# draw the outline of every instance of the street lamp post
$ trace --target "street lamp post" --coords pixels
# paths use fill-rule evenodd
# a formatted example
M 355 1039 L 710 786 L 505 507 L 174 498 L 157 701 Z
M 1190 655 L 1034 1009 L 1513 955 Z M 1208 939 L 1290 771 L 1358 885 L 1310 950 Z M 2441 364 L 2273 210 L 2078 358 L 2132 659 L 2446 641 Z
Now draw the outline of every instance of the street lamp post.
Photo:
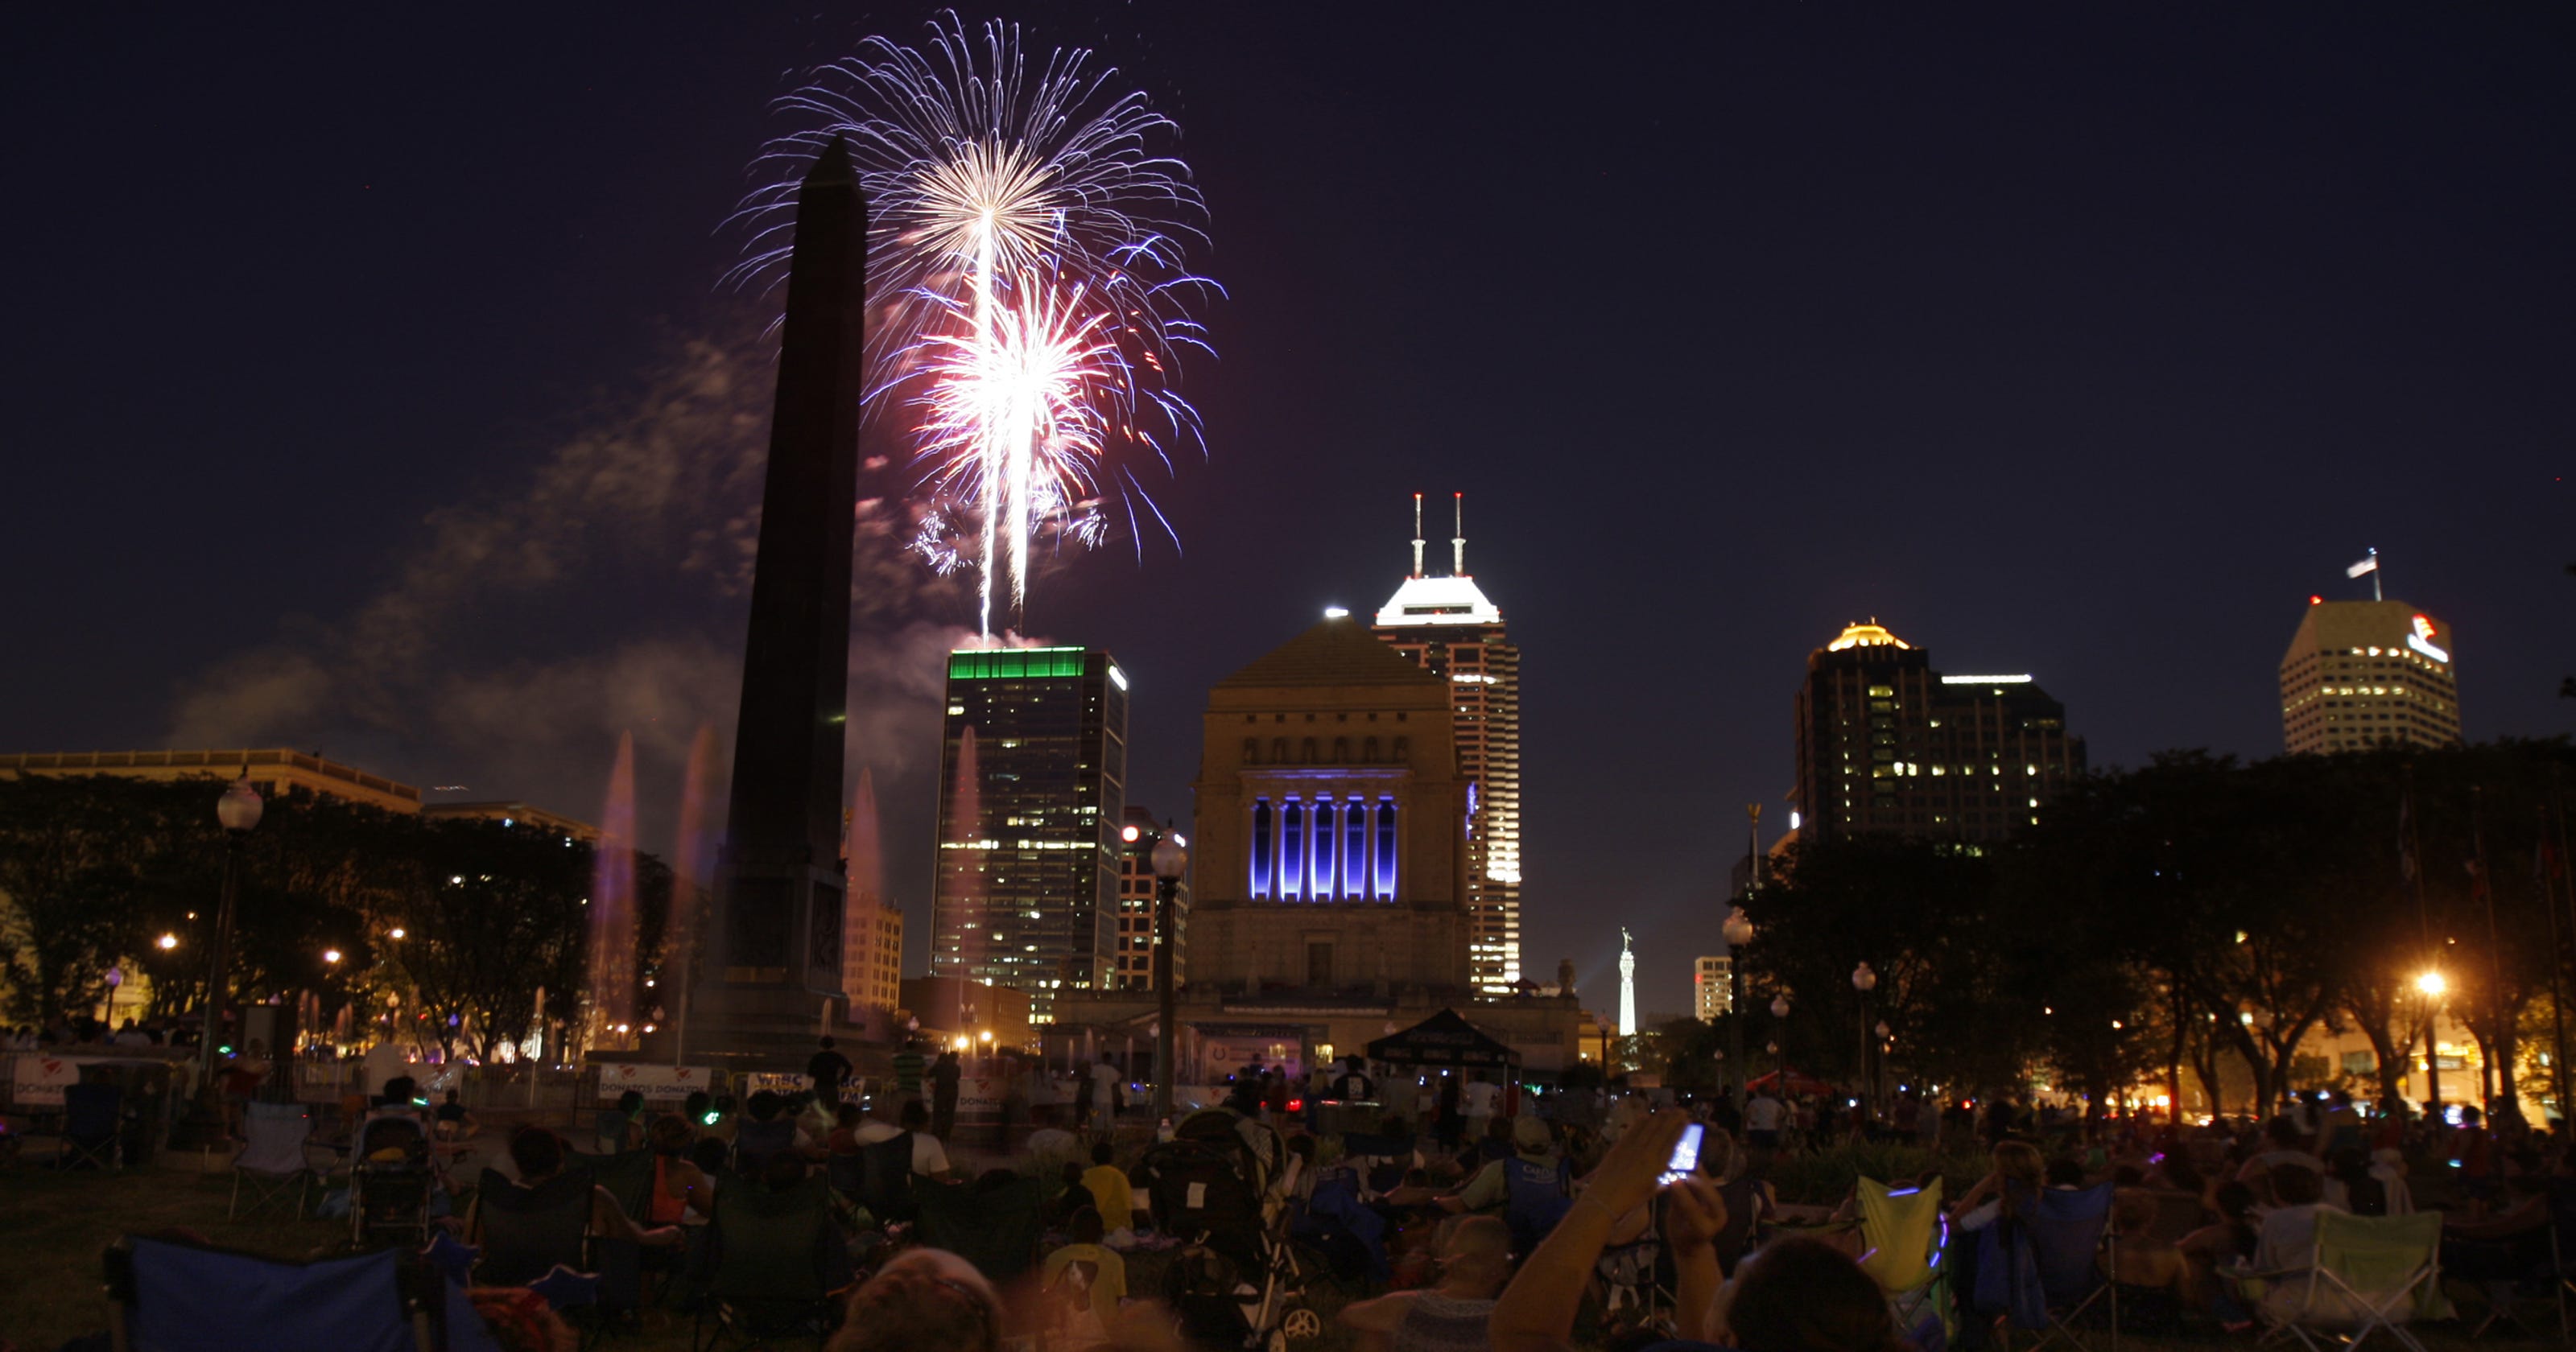
M 1878 983 L 1878 976 L 1866 961 L 1857 964 L 1850 981 L 1858 995 L 1860 1011 L 1860 1082 L 1865 1116 L 1874 1118 L 1877 1097 L 1872 1083 L 1870 1065 L 1870 994 Z
M 1742 907 L 1732 907 L 1722 926 L 1722 935 L 1728 947 L 1729 989 L 1729 1027 L 1728 1050 L 1732 1094 L 1739 1112 L 1742 1106 L 1745 1083 L 1742 1025 L 1745 1014 L 1743 1007 L 1743 949 L 1754 936 L 1754 927 Z
M 1156 1123 L 1172 1115 L 1175 1066 L 1176 1003 L 1175 954 L 1177 892 L 1187 867 L 1186 841 L 1169 823 L 1150 853 L 1150 860 L 1157 882 L 1152 954 L 1153 978 L 1157 992 L 1158 1018 L 1156 1033 L 1156 1083 L 1153 1112 Z
M 212 1101 L 214 1059 L 220 1038 L 222 1011 L 228 1000 L 228 971 L 235 920 L 240 860 L 247 835 L 258 825 L 264 810 L 264 800 L 244 776 L 227 788 L 216 805 L 218 820 L 228 836 L 211 956 L 199 1060 L 200 1091 Z
M 2433 1112 L 2440 1113 L 2441 1099 L 2438 1060 L 2438 1022 L 2440 1002 L 2447 989 L 2446 978 L 2437 970 L 2428 970 L 2417 978 L 2416 987 L 2425 998 L 2426 1093 Z
M 1890 1076 L 1886 1070 L 1886 1059 L 1892 1043 L 1892 1030 L 1885 1020 L 1881 1019 L 1875 1026 L 1879 1073 L 1875 1084 L 1880 1100 L 1885 1101 L 1888 1097 L 1884 1082 Z
M 1784 1071 L 1785 1062 L 1781 1060 L 1781 1045 L 1779 1038 L 1785 1030 L 1776 1026 L 1785 1022 L 1792 1008 L 1785 993 L 1775 995 L 1769 1006 L 1769 1010 L 1775 1021 L 1773 1038 L 1767 1045 L 1767 1049 L 1774 1059 L 1774 1073 Z M 1779 1087 L 1784 1096 L 1788 1090 L 1788 1082 L 1784 1073 L 1779 1075 Z

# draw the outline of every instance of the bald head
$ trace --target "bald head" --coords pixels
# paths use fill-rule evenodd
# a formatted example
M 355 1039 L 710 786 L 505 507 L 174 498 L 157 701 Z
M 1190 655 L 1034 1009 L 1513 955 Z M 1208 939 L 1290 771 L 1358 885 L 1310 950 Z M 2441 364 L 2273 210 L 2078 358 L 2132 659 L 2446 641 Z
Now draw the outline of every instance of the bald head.
M 1440 1250 L 1447 1284 L 1487 1288 L 1488 1294 L 1499 1290 L 1509 1276 L 1512 1262 L 1512 1237 L 1506 1222 L 1493 1216 L 1469 1216 L 1458 1219 Z

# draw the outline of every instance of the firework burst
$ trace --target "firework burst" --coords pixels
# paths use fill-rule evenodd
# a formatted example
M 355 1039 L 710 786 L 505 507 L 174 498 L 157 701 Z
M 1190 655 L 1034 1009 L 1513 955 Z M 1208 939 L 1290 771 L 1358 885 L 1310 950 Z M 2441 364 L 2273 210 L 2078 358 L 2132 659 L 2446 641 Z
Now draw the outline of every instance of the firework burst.
M 796 184 L 809 160 L 835 137 L 846 139 L 871 209 L 870 409 L 918 408 L 921 424 L 906 429 L 944 541 L 972 533 L 945 522 L 972 515 L 981 538 L 984 626 L 991 633 L 997 576 L 1008 570 L 1010 605 L 1024 606 L 1030 541 L 1041 533 L 1089 547 L 1108 537 L 1115 514 L 1140 544 L 1147 516 L 1170 533 L 1136 473 L 1155 464 L 1168 473 L 1175 448 L 1203 448 L 1196 414 L 1173 387 L 1187 350 L 1210 351 L 1187 305 L 1219 289 L 1185 267 L 1186 247 L 1204 241 L 1205 207 L 1182 162 L 1154 150 L 1179 132 L 1136 91 L 1118 92 L 1087 50 L 1054 49 L 1033 72 L 1017 26 L 992 21 L 973 34 L 949 11 L 917 47 L 871 37 L 856 56 L 824 67 L 779 106 L 804 125 L 766 145 L 754 172 L 778 178 L 747 196 L 738 214 L 751 236 L 738 280 L 774 284 L 792 244 Z

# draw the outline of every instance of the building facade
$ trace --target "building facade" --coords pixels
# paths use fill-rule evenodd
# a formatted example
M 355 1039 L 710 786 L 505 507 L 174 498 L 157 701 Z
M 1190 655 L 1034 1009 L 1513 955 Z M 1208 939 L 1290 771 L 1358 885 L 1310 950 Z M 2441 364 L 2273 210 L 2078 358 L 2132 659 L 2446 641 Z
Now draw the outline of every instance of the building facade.
M 0 772 L 40 775 L 102 775 L 160 781 L 212 776 L 226 782 L 245 776 L 265 799 L 297 791 L 338 798 L 403 814 L 422 813 L 422 790 L 314 755 L 287 749 L 219 749 L 64 753 L 20 753 L 0 755 Z
M 2290 754 L 2327 754 L 2389 745 L 2435 747 L 2457 745 L 2462 739 L 2454 663 L 2455 638 L 2448 626 L 2403 601 L 2328 601 L 2312 600 L 2281 662 L 2279 676 L 2285 747 Z
M 1127 678 L 1106 652 L 1079 648 L 957 651 L 950 658 L 942 747 L 931 973 L 1026 991 L 1036 1021 L 1049 1020 L 1058 991 L 1105 989 L 1114 970 L 1126 760 Z
M 1152 961 L 1157 881 L 1150 859 L 1166 828 L 1146 807 L 1127 806 L 1121 836 L 1116 962 L 1111 984 L 1114 989 L 1149 991 L 1155 988 Z M 1174 898 L 1175 941 L 1173 959 L 1176 982 L 1185 983 L 1188 978 L 1186 941 L 1190 891 L 1185 877 Z
M 1723 955 L 1697 957 L 1693 971 L 1693 1016 L 1703 1021 L 1712 1021 L 1731 1010 L 1731 958 Z
M 1186 979 L 1175 994 L 1183 1103 L 1221 1093 L 1223 1074 L 1254 1058 L 1300 1071 L 1453 1009 L 1480 1030 L 1521 1050 L 1527 1070 L 1550 1074 L 1576 1061 L 1581 1015 L 1573 993 L 1488 995 L 1470 982 L 1465 776 L 1460 771 L 1449 681 L 1396 651 L 1351 617 L 1336 613 L 1217 684 L 1208 698 L 1192 831 Z M 1067 995 L 1064 1019 L 1084 1026 L 1087 1046 L 1152 1049 L 1158 992 L 1117 990 Z
M 2067 731 L 2064 708 L 2025 674 L 1945 676 L 1931 667 L 1928 651 L 1908 644 L 1874 622 L 1854 624 L 1809 657 L 1808 674 L 1795 699 L 1797 778 L 1795 823 L 1802 842 L 1877 832 L 1973 841 L 1998 839 L 2036 820 L 2037 809 L 2085 769 L 2085 742 Z
M 900 1004 L 901 962 L 904 926 L 902 912 L 871 895 L 852 897 L 845 914 L 844 962 L 844 991 L 849 1022 L 876 1026 L 865 1016 L 871 1011 L 890 1012 Z
M 1418 494 L 1412 572 L 1375 616 L 1375 634 L 1423 668 L 1448 682 L 1454 741 L 1466 802 L 1467 857 L 1464 900 L 1469 922 L 1469 959 L 1472 984 L 1487 994 L 1507 994 L 1521 983 L 1521 839 L 1520 653 L 1507 637 L 1503 615 L 1463 569 L 1463 528 L 1452 540 L 1453 574 L 1441 578 L 1424 575 Z

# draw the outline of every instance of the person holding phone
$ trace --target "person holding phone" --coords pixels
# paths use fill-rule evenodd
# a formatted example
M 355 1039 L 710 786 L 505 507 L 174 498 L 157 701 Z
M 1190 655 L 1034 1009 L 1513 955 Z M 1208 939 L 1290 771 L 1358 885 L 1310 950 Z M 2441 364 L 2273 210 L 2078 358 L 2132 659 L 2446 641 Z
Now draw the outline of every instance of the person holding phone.
M 1676 1334 L 1683 1339 L 1707 1340 L 1713 1337 L 1716 1294 L 1722 1279 L 1713 1242 L 1725 1225 L 1724 1204 L 1714 1184 L 1692 1171 L 1698 1142 L 1684 1150 L 1684 1134 L 1697 1126 L 1684 1111 L 1670 1110 L 1652 1115 L 1624 1132 L 1556 1225 L 1530 1253 L 1499 1299 L 1488 1328 L 1496 1352 L 1552 1352 L 1569 1345 L 1575 1319 L 1595 1264 L 1614 1226 L 1652 1201 L 1659 1190 L 1670 1194 L 1664 1233 L 1676 1266 Z

